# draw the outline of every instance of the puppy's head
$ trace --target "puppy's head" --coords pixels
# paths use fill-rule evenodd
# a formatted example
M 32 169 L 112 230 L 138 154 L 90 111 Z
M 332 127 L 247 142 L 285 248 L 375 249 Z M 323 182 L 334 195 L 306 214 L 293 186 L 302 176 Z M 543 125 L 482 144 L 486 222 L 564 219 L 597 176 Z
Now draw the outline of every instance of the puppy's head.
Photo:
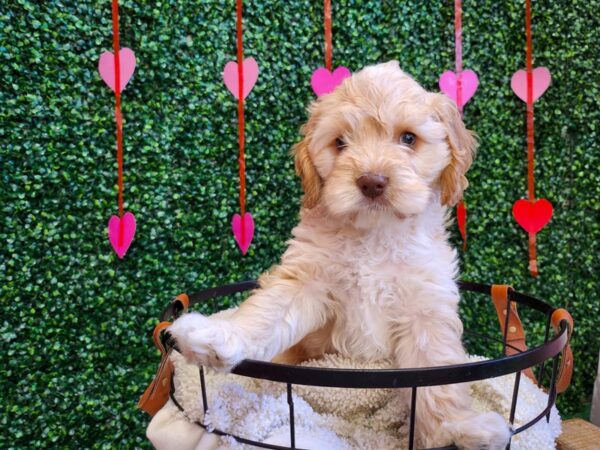
M 296 169 L 301 179 L 304 191 L 303 206 L 310 209 L 320 203 L 336 216 L 355 216 L 362 213 L 377 214 L 387 211 L 401 218 L 421 213 L 433 198 L 438 198 L 442 204 L 453 205 L 459 201 L 467 184 L 465 174 L 471 164 L 476 144 L 473 134 L 465 128 L 455 104 L 442 94 L 429 93 L 400 69 L 396 61 L 365 68 L 346 80 L 333 92 L 314 102 L 309 109 L 310 117 L 302 129 L 303 139 L 294 149 Z

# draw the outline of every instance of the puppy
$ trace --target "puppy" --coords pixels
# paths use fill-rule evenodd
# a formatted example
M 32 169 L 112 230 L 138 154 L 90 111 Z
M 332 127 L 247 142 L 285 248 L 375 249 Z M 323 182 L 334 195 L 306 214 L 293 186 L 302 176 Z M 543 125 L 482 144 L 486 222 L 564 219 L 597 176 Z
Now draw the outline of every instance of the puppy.
M 304 191 L 300 221 L 279 264 L 260 277 L 260 287 L 237 310 L 206 317 L 192 312 L 178 319 L 169 329 L 189 361 L 227 371 L 245 358 L 295 363 L 333 351 L 361 360 L 391 358 L 401 368 L 440 366 L 467 362 L 461 341 L 462 325 L 457 313 L 459 294 L 455 280 L 458 272 L 456 252 L 449 246 L 446 228 L 448 217 L 447 207 L 458 203 L 467 184 L 465 174 L 472 162 L 477 140 L 465 127 L 454 103 L 444 95 L 426 92 L 418 83 L 401 71 L 396 61 L 365 68 L 344 81 L 335 91 L 316 100 L 309 109 L 310 117 L 302 129 L 303 139 L 294 149 L 295 163 Z M 471 409 L 468 385 L 460 384 L 418 389 L 416 423 L 417 445 L 425 448 L 454 444 L 466 449 L 503 449 L 511 433 L 503 418 L 495 413 L 477 414 Z

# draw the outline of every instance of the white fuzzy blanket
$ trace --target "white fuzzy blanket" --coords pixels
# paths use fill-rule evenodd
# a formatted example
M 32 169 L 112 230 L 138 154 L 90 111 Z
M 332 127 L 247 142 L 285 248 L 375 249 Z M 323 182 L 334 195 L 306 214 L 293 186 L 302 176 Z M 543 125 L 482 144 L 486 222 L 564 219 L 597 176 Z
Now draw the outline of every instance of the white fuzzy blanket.
M 253 440 L 285 446 L 289 446 L 289 415 L 285 385 L 228 374 L 206 374 L 209 412 L 203 417 L 198 368 L 187 364 L 181 355 L 175 352 L 172 357 L 176 373 L 174 381 L 177 400 L 186 412 L 185 416 L 170 400 L 154 417 L 147 430 L 147 436 L 158 450 L 248 449 L 253 447 L 241 445 L 232 438 L 221 437 L 205 432 L 192 421 L 199 420 L 209 426 Z M 294 385 L 296 447 L 314 449 L 365 449 L 406 449 L 408 411 L 398 397 L 383 389 L 357 389 L 319 388 Z M 496 411 L 508 419 L 514 381 L 514 374 L 476 382 L 471 387 L 475 409 L 481 411 Z M 543 419 L 531 428 L 513 438 L 511 449 L 516 450 L 542 450 L 555 448 L 555 440 L 562 430 L 558 410 L 553 407 L 549 424 Z M 527 377 L 521 377 L 515 423 L 516 428 L 534 417 L 547 405 L 547 395 L 536 387 Z M 305 365 L 325 367 L 366 368 L 389 368 L 390 364 L 385 362 L 362 365 L 335 355 L 329 355 L 321 360 L 309 362 Z M 482 358 L 470 357 L 474 361 Z

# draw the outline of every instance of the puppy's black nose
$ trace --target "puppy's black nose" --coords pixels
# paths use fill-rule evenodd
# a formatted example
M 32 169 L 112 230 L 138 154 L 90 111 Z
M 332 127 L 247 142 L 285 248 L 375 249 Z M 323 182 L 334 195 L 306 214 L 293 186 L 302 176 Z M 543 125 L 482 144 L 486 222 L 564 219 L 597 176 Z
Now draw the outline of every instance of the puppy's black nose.
M 360 176 L 357 180 L 357 184 L 362 193 L 366 196 L 374 199 L 379 196 L 384 192 L 385 188 L 388 183 L 389 179 L 381 175 L 369 173 Z

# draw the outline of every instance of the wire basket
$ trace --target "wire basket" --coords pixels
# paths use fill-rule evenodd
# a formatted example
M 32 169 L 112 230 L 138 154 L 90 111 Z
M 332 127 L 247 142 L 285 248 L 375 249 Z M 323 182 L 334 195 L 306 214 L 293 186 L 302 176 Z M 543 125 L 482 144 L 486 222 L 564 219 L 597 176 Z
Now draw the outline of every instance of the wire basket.
M 470 382 L 511 374 L 515 376 L 509 419 L 512 429 L 518 398 L 521 373 L 529 369 L 537 369 L 537 383 L 540 388 L 544 379 L 550 380 L 547 386 L 548 400 L 546 407 L 530 421 L 511 431 L 513 436 L 523 432 L 544 418 L 548 421 L 559 390 L 564 390 L 569 383 L 572 366 L 572 354 L 568 345 L 573 324 L 570 315 L 563 309 L 557 309 L 538 299 L 508 288 L 504 313 L 505 319 L 502 338 L 473 333 L 478 339 L 483 338 L 502 345 L 502 355 L 494 359 L 447 366 L 405 369 L 356 369 L 322 368 L 279 364 L 254 360 L 244 360 L 230 372 L 237 375 L 286 384 L 289 413 L 290 443 L 288 447 L 258 442 L 211 427 L 210 432 L 220 436 L 228 436 L 243 444 L 247 444 L 262 448 L 281 450 L 288 449 L 299 449 L 296 445 L 293 393 L 293 385 L 344 388 L 373 388 L 394 389 L 405 388 L 411 390 L 411 402 L 408 441 L 408 448 L 412 450 L 415 444 L 415 422 L 418 391 L 421 387 Z M 517 304 L 544 314 L 546 318 L 543 344 L 529 349 L 513 345 L 508 337 L 511 312 L 518 318 L 515 308 Z M 161 321 L 175 319 L 192 305 L 258 288 L 257 281 L 246 281 L 200 291 L 189 296 L 189 303 L 180 301 L 181 295 L 173 300 L 161 315 Z M 491 295 L 493 286 L 468 282 L 459 282 L 460 290 Z M 204 414 L 209 410 L 209 404 L 203 367 L 199 367 L 199 373 Z M 177 341 L 166 331 L 161 338 L 165 349 L 178 351 Z M 170 398 L 181 411 L 186 413 L 176 399 L 174 384 L 171 377 Z M 201 428 L 208 429 L 204 423 L 195 421 Z M 456 449 L 455 446 L 437 448 L 447 450 Z M 556 332 L 551 337 L 551 324 Z M 559 385 L 557 390 L 557 382 L 560 377 Z

